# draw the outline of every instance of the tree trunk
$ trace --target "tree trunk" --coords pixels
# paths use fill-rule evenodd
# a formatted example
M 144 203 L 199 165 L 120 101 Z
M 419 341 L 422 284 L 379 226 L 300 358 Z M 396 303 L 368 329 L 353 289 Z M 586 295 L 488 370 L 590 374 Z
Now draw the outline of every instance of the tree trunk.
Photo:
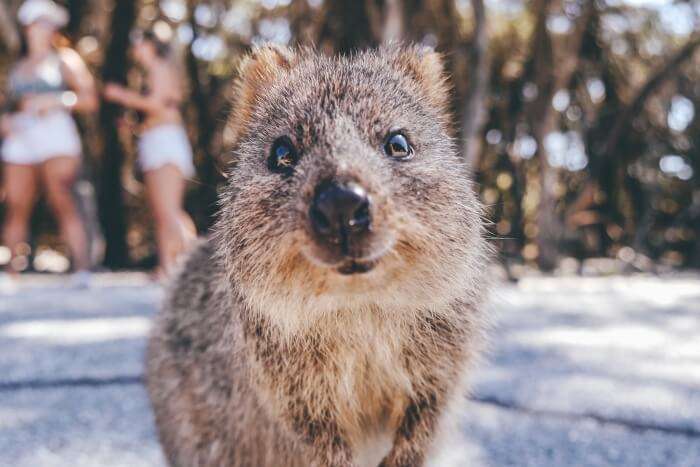
M 208 97 L 212 93 L 206 93 L 202 82 L 201 82 L 197 60 L 192 51 L 192 47 L 187 47 L 186 60 L 187 70 L 191 88 L 191 98 L 196 109 L 197 125 L 197 137 L 195 147 L 195 152 L 201 155 L 198 173 L 200 180 L 197 191 L 198 208 L 194 216 L 199 229 L 206 231 L 213 222 L 217 207 L 217 185 L 220 179 L 211 146 L 216 124 L 212 115 Z M 193 40 L 198 37 L 198 27 L 194 17 L 194 2 L 189 2 L 189 23 L 193 33 Z
M 487 33 L 486 10 L 483 0 L 472 0 L 472 6 L 474 18 L 474 27 L 471 47 L 469 52 L 470 58 L 470 65 L 473 70 L 471 82 L 463 105 L 462 122 L 462 132 L 463 154 L 467 163 L 473 172 L 477 172 L 479 168 L 479 158 L 481 150 L 481 132 L 488 116 L 486 108 L 490 73 L 490 62 L 488 54 L 488 42 Z
M 19 50 L 20 46 L 20 38 L 16 23 L 13 17 L 13 12 L 10 8 L 9 2 L 0 2 L 0 35 L 7 51 L 12 55 L 16 54 Z
M 367 16 L 375 41 L 386 44 L 403 40 L 405 27 L 404 22 L 404 4 L 403 0 L 365 0 Z
M 546 271 L 553 270 L 557 263 L 559 230 L 556 224 L 556 202 L 552 189 L 556 183 L 557 175 L 554 168 L 549 165 L 547 152 L 544 143 L 546 135 L 553 130 L 554 120 L 551 104 L 552 90 L 554 86 L 553 67 L 554 57 L 552 41 L 547 29 L 547 20 L 552 2 L 551 0 L 539 0 L 534 3 L 533 11 L 536 15 L 536 23 L 532 38 L 530 72 L 530 80 L 535 84 L 537 91 L 537 98 L 524 108 L 533 137 L 537 144 L 536 158 L 539 162 L 538 184 L 530 180 L 526 180 L 526 190 L 539 189 L 539 201 L 534 221 L 537 226 L 536 242 L 538 249 L 537 261 L 540 268 Z M 528 179 L 533 176 L 528 174 Z
M 403 40 L 404 34 L 404 21 L 403 0 L 386 0 L 384 26 L 382 36 L 382 42 L 386 44 L 391 42 L 395 42 Z
M 594 8 L 592 0 L 586 2 L 572 32 L 564 38 L 553 39 L 547 28 L 547 21 L 552 5 L 551 0 L 541 0 L 533 6 L 537 16 L 536 29 L 533 36 L 533 45 L 531 49 L 534 56 L 533 69 L 534 80 L 539 95 L 528 109 L 533 136 L 537 143 L 536 155 L 540 166 L 539 203 L 536 222 L 538 229 L 537 241 L 538 251 L 538 264 L 541 269 L 549 271 L 555 268 L 558 262 L 559 246 L 565 227 L 556 210 L 557 204 L 555 191 L 559 176 L 558 170 L 549 164 L 549 156 L 545 143 L 547 136 L 557 130 L 558 115 L 552 105 L 552 99 L 559 90 L 567 90 L 571 80 L 578 67 L 582 40 Z
M 352 1 L 332 1 L 324 2 L 326 10 L 325 23 L 320 33 L 319 44 L 338 53 L 346 54 L 356 50 L 377 45 L 379 40 L 373 33 L 370 22 L 370 14 L 367 8 L 367 2 L 360 0 Z
M 104 102 L 100 109 L 99 120 L 103 138 L 103 149 L 98 202 L 101 221 L 106 243 L 104 265 L 113 269 L 126 267 L 129 263 L 126 237 L 127 229 L 121 179 L 124 153 L 118 134 L 118 121 L 121 109 L 115 104 Z M 136 2 L 132 0 L 114 0 L 111 22 L 111 38 L 107 48 L 101 74 L 103 82 L 115 82 L 126 84 L 128 65 L 127 51 L 129 47 L 129 34 L 136 18 Z
M 69 15 L 69 22 L 65 29 L 69 37 L 72 41 L 76 40 L 79 34 L 82 23 L 82 20 L 86 12 L 88 4 L 88 0 L 69 0 L 67 4 Z

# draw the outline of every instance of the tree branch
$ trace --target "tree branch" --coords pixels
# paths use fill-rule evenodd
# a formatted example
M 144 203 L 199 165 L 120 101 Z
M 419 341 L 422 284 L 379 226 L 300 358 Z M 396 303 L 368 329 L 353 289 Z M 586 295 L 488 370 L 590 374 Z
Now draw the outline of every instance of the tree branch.
M 670 77 L 684 62 L 692 57 L 694 52 L 700 45 L 700 33 L 695 33 L 682 48 L 665 63 L 660 66 L 655 72 L 650 75 L 646 82 L 639 90 L 635 96 L 625 108 L 621 111 L 614 124 L 605 143 L 603 153 L 603 157 L 610 157 L 616 152 L 622 135 L 636 115 L 641 111 L 647 99 L 656 91 L 658 87 Z

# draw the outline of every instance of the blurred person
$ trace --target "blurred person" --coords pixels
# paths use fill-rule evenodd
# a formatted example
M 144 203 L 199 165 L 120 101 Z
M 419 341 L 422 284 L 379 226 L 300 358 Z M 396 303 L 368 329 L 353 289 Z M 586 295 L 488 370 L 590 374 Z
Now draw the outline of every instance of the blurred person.
M 193 222 L 183 207 L 186 179 L 195 174 L 192 151 L 184 125 L 180 109 L 183 97 L 181 76 L 177 67 L 171 58 L 169 44 L 161 40 L 151 31 L 135 31 L 132 35 L 132 56 L 146 73 L 146 84 L 144 92 L 139 93 L 114 83 L 107 84 L 104 91 L 105 98 L 141 113 L 142 117 L 138 147 L 138 163 L 144 174 L 147 199 L 154 215 L 159 262 L 158 275 L 161 279 L 171 270 L 177 258 L 197 236 Z
M 94 112 L 98 102 L 93 78 L 78 53 L 70 48 L 56 45 L 60 38 L 58 30 L 67 24 L 69 17 L 66 9 L 48 0 L 26 0 L 18 11 L 18 20 L 23 29 L 24 51 L 9 73 L 8 100 L 0 124 L 3 142 L 0 152 L 3 164 L 3 185 L 6 196 L 6 214 L 2 232 L 3 243 L 11 250 L 11 260 L 8 269 L 12 276 L 26 267 L 26 258 L 30 251 L 27 241 L 30 216 L 40 188 L 44 190 L 49 204 L 57 219 L 61 235 L 69 247 L 74 271 L 73 280 L 76 286 L 88 286 L 90 262 L 85 229 L 72 191 L 81 165 L 81 140 L 71 112 Z

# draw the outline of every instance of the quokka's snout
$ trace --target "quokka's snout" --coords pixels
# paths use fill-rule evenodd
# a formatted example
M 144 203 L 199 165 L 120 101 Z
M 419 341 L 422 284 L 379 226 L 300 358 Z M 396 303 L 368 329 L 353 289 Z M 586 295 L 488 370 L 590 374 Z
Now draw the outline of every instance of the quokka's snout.
M 308 212 L 309 221 L 317 243 L 340 261 L 339 271 L 343 274 L 350 274 L 366 272 L 372 269 L 375 263 L 366 256 L 373 254 L 370 244 L 372 233 L 372 200 L 366 189 L 359 182 L 350 180 L 328 179 L 320 182 L 315 188 Z
M 356 239 L 369 232 L 371 225 L 371 200 L 365 189 L 357 182 L 344 182 L 333 180 L 327 180 L 320 183 L 317 187 L 310 207 L 309 214 L 314 231 L 322 238 L 326 239 L 331 243 L 338 245 L 342 254 L 352 257 L 355 256 L 351 248 L 351 243 Z
M 298 189 L 290 198 L 289 205 L 303 235 L 303 251 L 308 260 L 330 272 L 335 271 L 345 275 L 367 272 L 373 269 L 378 259 L 390 251 L 396 235 L 392 219 L 390 189 L 385 181 L 390 175 L 386 168 L 377 163 L 378 156 L 365 148 L 362 159 L 350 161 L 345 148 L 331 145 L 326 150 L 308 154 L 299 163 L 300 168 L 289 177 Z

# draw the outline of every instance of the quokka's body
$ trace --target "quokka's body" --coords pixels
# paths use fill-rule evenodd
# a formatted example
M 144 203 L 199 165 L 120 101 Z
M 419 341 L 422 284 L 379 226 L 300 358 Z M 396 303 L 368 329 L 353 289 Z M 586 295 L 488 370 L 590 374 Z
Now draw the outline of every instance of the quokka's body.
M 482 235 L 481 210 L 462 162 L 449 136 L 448 93 L 438 55 L 416 47 L 394 47 L 338 58 L 325 57 L 311 51 L 263 47 L 242 62 L 232 119 L 227 131 L 234 137 L 233 162 L 214 234 L 196 248 L 173 283 L 148 345 L 147 382 L 165 455 L 173 466 L 421 466 L 437 451 L 447 416 L 463 397 L 465 373 L 478 352 L 485 321 L 481 308 L 486 289 L 487 249 Z

